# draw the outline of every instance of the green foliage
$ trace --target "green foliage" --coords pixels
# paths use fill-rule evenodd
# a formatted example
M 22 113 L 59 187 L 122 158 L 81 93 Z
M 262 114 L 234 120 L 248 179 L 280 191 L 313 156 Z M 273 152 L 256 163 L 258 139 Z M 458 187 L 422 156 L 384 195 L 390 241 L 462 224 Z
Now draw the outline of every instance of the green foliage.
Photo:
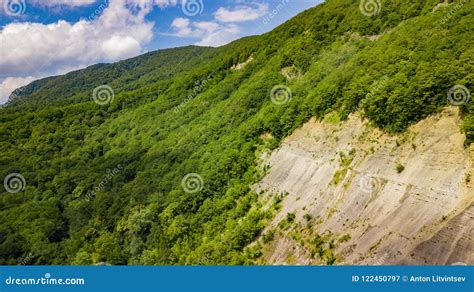
M 396 169 L 397 173 L 400 173 L 404 171 L 405 167 L 405 166 L 399 163 L 396 165 Z
M 286 219 L 289 223 L 293 223 L 295 219 L 296 215 L 293 213 L 287 213 Z
M 351 238 L 352 237 L 348 234 L 343 235 L 341 238 L 340 237 L 338 241 L 342 243 L 345 242 L 349 241 Z
M 444 24 L 439 21 L 450 7 L 431 12 L 438 1 L 383 1 L 381 13 L 373 17 L 363 15 L 356 0 L 329 0 L 303 13 L 263 36 L 245 38 L 219 48 L 190 47 L 158 51 L 114 64 L 99 64 L 83 70 L 35 82 L 16 93 L 17 97 L 0 111 L 0 167 L 3 177 L 12 172 L 22 173 L 27 183 L 24 193 L 13 194 L 3 191 L 0 196 L 0 264 L 15 264 L 25 254 L 32 254 L 32 264 L 253 264 L 260 254 L 258 245 L 251 245 L 260 234 L 269 215 L 261 205 L 261 197 L 251 191 L 250 186 L 259 179 L 256 149 L 278 147 L 282 139 L 313 117 L 338 122 L 356 110 L 361 110 L 376 125 L 390 132 L 403 132 L 408 126 L 447 105 L 447 92 L 453 85 L 460 84 L 472 89 L 473 81 L 472 2 L 468 2 Z M 101 107 L 91 100 L 92 90 L 103 83 L 114 88 L 115 98 L 110 104 Z M 467 145 L 474 140 L 474 110 L 472 101 L 462 107 Z M 271 103 L 270 92 L 275 85 L 286 85 L 292 90 L 292 99 L 283 106 Z M 182 186 L 183 176 L 195 172 L 202 177 L 202 188 L 196 192 L 186 192 Z M 331 265 L 336 258 L 317 237 L 313 242 L 314 250 Z M 341 171 L 347 171 L 356 152 L 341 155 Z M 280 72 L 284 67 L 293 67 L 300 76 L 287 80 Z M 246 61 L 251 55 L 254 60 L 239 71 L 229 69 L 235 64 Z M 288 216 L 281 225 L 284 229 L 295 219 Z M 268 135 L 269 140 L 261 140 L 262 135 Z M 368 38 L 379 34 L 377 41 Z
M 273 228 L 272 230 L 270 230 L 266 233 L 264 234 L 262 238 L 264 243 L 266 243 L 270 242 L 274 239 L 275 231 Z

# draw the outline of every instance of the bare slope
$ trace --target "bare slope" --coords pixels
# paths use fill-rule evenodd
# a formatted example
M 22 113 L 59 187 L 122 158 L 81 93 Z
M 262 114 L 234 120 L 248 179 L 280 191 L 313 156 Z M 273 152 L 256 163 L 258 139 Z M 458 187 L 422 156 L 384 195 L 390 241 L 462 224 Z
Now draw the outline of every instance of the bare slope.
M 461 120 L 457 108 L 446 108 L 441 114 L 430 117 L 414 125 L 403 136 L 390 136 L 371 126 L 357 115 L 352 115 L 346 122 L 317 122 L 312 120 L 285 140 L 281 148 L 270 155 L 266 162 L 271 165 L 270 171 L 255 188 L 269 195 L 287 193 L 282 202 L 282 206 L 268 230 L 277 229 L 276 236 L 264 249 L 265 260 L 271 264 L 315 264 L 322 262 L 311 251 L 311 244 L 305 244 L 301 238 L 318 234 L 329 239 L 328 249 L 332 249 L 337 256 L 337 263 L 356 264 L 450 264 L 460 262 L 474 264 L 473 251 L 473 203 L 474 193 L 470 179 L 473 175 L 472 159 L 474 149 L 464 149 L 463 144 L 465 137 L 460 131 Z M 293 228 L 285 229 L 277 226 L 290 212 L 296 215 Z M 297 230 L 304 230 L 304 235 L 295 235 Z

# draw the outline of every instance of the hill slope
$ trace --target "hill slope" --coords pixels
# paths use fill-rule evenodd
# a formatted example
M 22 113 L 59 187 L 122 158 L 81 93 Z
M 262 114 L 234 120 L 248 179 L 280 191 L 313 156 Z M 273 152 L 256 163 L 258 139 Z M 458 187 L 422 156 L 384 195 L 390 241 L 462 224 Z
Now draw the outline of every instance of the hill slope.
M 250 264 L 263 260 L 260 244 L 253 244 L 275 215 L 276 210 L 265 208 L 261 197 L 250 188 L 266 174 L 259 166 L 258 158 L 262 152 L 275 149 L 283 139 L 311 118 L 341 120 L 358 110 L 376 126 L 389 133 L 403 132 L 412 124 L 440 111 L 448 104 L 447 93 L 455 84 L 471 88 L 473 83 L 473 4 L 469 1 L 451 13 L 454 4 L 434 9 L 440 1 L 381 1 L 383 9 L 376 16 L 368 17 L 359 11 L 359 1 L 331 0 L 301 14 L 267 34 L 243 39 L 216 49 L 191 47 L 156 52 L 115 64 L 101 65 L 34 83 L 19 92 L 11 104 L 1 110 L 0 168 L 3 176 L 18 172 L 25 178 L 26 186 L 23 192 L 13 194 L 4 190 L 0 197 L 0 264 L 15 264 L 21 258 L 30 255 L 30 264 L 93 264 L 103 262 L 118 264 Z M 460 107 L 466 146 L 474 139 L 474 104 L 464 94 Z M 101 106 L 92 100 L 94 87 L 104 84 L 113 88 L 114 98 Z M 449 21 L 440 21 L 450 15 Z
M 265 160 L 270 166 L 268 173 L 254 188 L 269 198 L 283 194 L 280 209 L 264 234 L 275 233 L 275 238 L 264 247 L 265 261 L 274 264 L 321 264 L 336 258 L 338 262 L 349 264 L 435 264 L 474 263 L 473 253 L 474 223 L 472 211 L 474 200 L 474 190 L 469 178 L 474 176 L 473 158 L 474 148 L 464 149 L 465 136 L 458 131 L 461 122 L 457 108 L 447 108 L 441 113 L 427 118 L 412 126 L 403 134 L 393 136 L 374 128 L 357 114 L 351 115 L 346 122 L 335 123 L 310 121 L 286 139 L 281 148 Z M 287 219 L 289 213 L 296 217 L 290 225 Z M 317 238 L 319 245 L 314 243 Z

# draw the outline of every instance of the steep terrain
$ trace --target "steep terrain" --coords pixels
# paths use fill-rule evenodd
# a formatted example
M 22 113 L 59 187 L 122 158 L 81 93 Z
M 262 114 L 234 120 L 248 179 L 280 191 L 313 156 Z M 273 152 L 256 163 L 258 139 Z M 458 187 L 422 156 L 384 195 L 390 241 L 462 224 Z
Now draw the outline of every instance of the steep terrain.
M 309 250 L 305 241 L 291 240 L 301 235 L 305 239 L 305 229 L 310 229 L 310 237 L 317 234 L 335 241 L 333 249 L 339 256 L 339 262 L 349 264 L 452 264 L 458 262 L 473 263 L 474 225 L 473 214 L 474 190 L 469 178 L 474 175 L 473 168 L 474 148 L 464 149 L 464 136 L 459 130 L 461 122 L 458 108 L 447 108 L 441 114 L 430 117 L 409 128 L 404 134 L 395 136 L 383 133 L 355 114 L 350 116 L 347 121 L 334 123 L 310 121 L 285 140 L 281 147 L 265 160 L 270 166 L 270 171 L 256 187 L 257 191 L 272 195 L 285 194 L 281 208 L 268 229 L 275 228 L 280 234 L 276 241 L 268 244 L 279 247 L 267 253 L 268 261 L 275 264 L 307 263 L 313 259 L 309 251 L 293 258 L 293 247 Z M 289 214 L 295 214 L 294 227 L 285 230 L 278 225 Z
M 381 9 L 370 15 L 357 0 L 330 0 L 306 11 L 264 35 L 244 38 L 219 48 L 186 47 L 153 52 L 114 64 L 100 64 L 61 76 L 44 79 L 17 90 L 9 104 L 0 110 L 0 172 L 3 179 L 16 176 L 18 184 L 4 184 L 0 194 L 0 264 L 16 264 L 27 256 L 29 264 L 218 264 L 316 263 L 434 262 L 471 261 L 463 250 L 472 251 L 472 241 L 465 223 L 471 220 L 470 197 L 467 150 L 474 139 L 474 104 L 470 95 L 474 79 L 473 1 L 380 1 Z M 305 133 L 317 133 L 322 137 L 308 137 L 303 148 L 284 141 Z M 260 156 L 279 148 L 270 158 L 271 169 L 259 167 Z M 292 192 L 285 198 L 272 198 L 272 191 Z M 267 184 L 259 194 L 251 189 L 257 183 Z M 446 244 L 448 236 L 456 239 L 450 247 Z M 108 89 L 98 99 L 97 89 Z M 279 154 L 288 166 L 278 164 Z M 437 248 L 450 254 L 438 254 Z M 303 241 L 299 246 L 290 241 Z

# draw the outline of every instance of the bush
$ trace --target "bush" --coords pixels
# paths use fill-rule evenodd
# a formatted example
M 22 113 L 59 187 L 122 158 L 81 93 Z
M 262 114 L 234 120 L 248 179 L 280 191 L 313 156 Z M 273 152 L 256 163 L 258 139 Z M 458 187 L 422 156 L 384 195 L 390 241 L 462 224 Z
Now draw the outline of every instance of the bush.
M 405 167 L 405 166 L 399 163 L 396 165 L 396 169 L 397 173 L 400 173 L 404 171 Z

